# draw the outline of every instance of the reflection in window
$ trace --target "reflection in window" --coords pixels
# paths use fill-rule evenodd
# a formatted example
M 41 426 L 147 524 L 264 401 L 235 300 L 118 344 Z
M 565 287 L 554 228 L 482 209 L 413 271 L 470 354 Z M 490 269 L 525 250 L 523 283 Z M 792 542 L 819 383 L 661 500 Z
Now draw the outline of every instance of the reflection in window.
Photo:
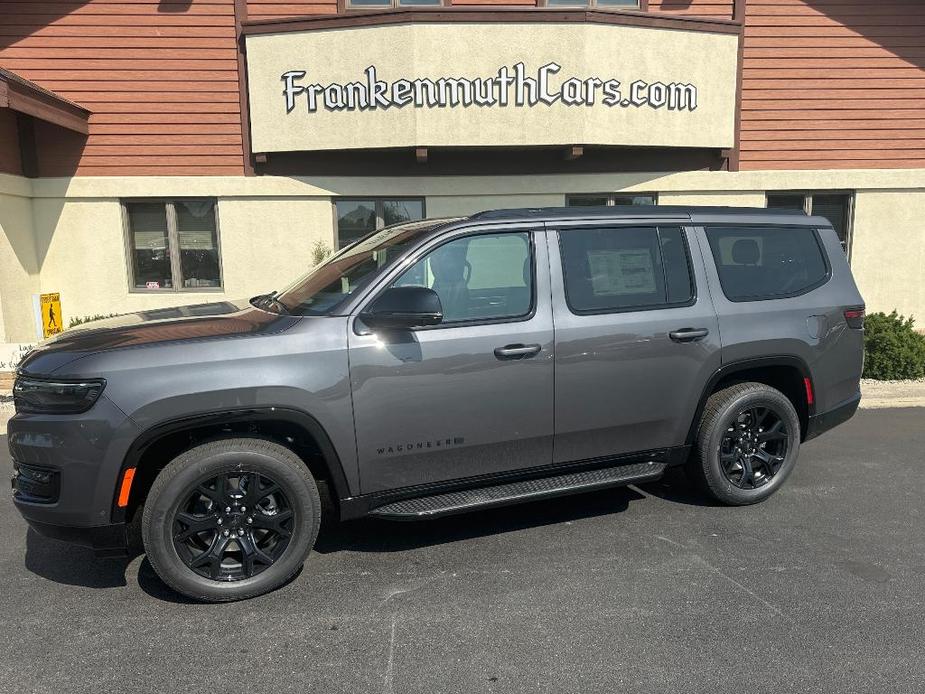
M 133 285 L 136 289 L 156 288 L 173 288 L 172 280 L 166 209 L 164 205 L 159 203 L 134 203 L 127 206 L 127 212 L 133 265 L 132 269 Z
M 575 206 L 612 206 L 635 205 L 657 205 L 657 194 L 651 193 L 634 193 L 628 194 L 620 193 L 610 194 L 568 195 L 566 199 L 566 205 L 570 207 Z
M 444 323 L 477 320 L 492 320 L 521 317 L 529 313 L 532 305 L 533 281 L 532 255 L 529 234 L 521 233 L 489 234 L 465 237 L 448 242 L 437 248 L 416 263 L 394 282 L 392 286 L 423 286 L 433 289 L 440 297 L 444 315 Z
M 398 223 L 424 219 L 424 201 L 420 198 L 391 198 L 341 199 L 335 200 L 336 214 L 336 236 L 338 248 L 342 248 L 371 233 L 386 226 Z
M 137 290 L 164 290 L 221 288 L 220 255 L 215 201 L 211 199 L 204 200 L 148 201 L 132 201 L 124 204 L 131 259 L 131 286 Z

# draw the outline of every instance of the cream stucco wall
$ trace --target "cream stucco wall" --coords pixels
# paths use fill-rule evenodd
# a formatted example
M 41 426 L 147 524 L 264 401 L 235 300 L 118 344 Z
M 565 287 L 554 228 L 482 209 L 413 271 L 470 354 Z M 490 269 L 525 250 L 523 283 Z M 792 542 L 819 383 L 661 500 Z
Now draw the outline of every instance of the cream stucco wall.
M 889 311 L 895 308 L 901 313 L 916 316 L 918 329 L 925 327 L 925 189 L 888 191 L 859 191 L 856 196 L 851 259 L 854 274 L 869 311 Z
M 312 246 L 317 238 L 333 245 L 333 198 L 344 195 L 422 195 L 430 217 L 465 215 L 482 209 L 563 205 L 566 194 L 629 191 L 658 191 L 662 204 L 764 206 L 767 190 L 855 190 L 856 194 L 852 267 L 870 311 L 897 309 L 925 321 L 925 171 L 848 171 L 650 173 L 646 174 L 571 174 L 532 176 L 348 177 L 163 177 L 40 179 L 33 181 L 0 176 L 0 343 L 33 340 L 31 295 L 39 291 L 60 291 L 65 319 L 98 313 L 122 312 L 241 297 L 279 288 L 310 268 Z M 225 289 L 219 293 L 129 293 L 119 197 L 215 196 L 218 200 Z
M 0 175 L 0 343 L 28 340 L 35 338 L 35 331 L 31 296 L 39 290 L 39 265 L 34 244 L 31 187 L 28 180 L 17 177 Z
M 35 201 L 35 241 L 41 265 L 40 284 L 42 292 L 60 292 L 64 321 L 89 315 L 127 312 L 249 296 L 281 288 L 311 267 L 313 245 L 317 239 L 333 248 L 333 214 L 330 198 L 219 198 L 218 211 L 224 290 L 219 292 L 130 293 L 121 207 L 118 199 L 86 199 L 42 198 Z

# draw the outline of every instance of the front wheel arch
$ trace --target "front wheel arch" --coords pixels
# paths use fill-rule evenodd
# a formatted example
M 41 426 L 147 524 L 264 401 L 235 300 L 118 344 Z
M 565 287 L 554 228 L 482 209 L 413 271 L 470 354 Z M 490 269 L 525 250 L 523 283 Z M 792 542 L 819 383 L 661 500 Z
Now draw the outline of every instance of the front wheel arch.
M 262 438 L 282 445 L 300 457 L 315 478 L 329 487 L 334 512 L 339 514 L 339 500 L 351 496 L 349 485 L 339 456 L 323 426 L 309 414 L 289 408 L 264 407 L 218 411 L 177 418 L 150 428 L 136 438 L 124 459 L 114 488 L 111 517 L 113 523 L 132 521 L 142 506 L 158 474 L 171 460 L 184 451 L 210 440 L 241 437 Z M 127 506 L 118 505 L 121 484 L 126 471 L 134 467 L 135 473 Z

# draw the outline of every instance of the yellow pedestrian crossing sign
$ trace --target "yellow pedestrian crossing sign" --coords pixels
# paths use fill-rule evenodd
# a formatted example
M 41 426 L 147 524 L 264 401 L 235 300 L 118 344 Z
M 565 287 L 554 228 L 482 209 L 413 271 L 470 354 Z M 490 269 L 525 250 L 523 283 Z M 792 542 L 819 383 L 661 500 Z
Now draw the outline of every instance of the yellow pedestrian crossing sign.
M 61 311 L 60 293 L 41 294 L 40 307 L 44 338 L 48 338 L 63 331 L 63 319 Z

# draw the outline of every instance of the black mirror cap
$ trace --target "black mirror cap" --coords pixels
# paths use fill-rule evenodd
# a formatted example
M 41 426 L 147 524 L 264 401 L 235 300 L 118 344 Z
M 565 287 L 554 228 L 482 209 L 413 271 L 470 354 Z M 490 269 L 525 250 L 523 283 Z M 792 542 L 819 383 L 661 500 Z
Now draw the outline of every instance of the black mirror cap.
M 385 291 L 360 317 L 369 327 L 388 328 L 410 328 L 437 325 L 443 321 L 442 305 L 438 293 L 426 287 L 409 286 L 407 287 L 393 287 Z

